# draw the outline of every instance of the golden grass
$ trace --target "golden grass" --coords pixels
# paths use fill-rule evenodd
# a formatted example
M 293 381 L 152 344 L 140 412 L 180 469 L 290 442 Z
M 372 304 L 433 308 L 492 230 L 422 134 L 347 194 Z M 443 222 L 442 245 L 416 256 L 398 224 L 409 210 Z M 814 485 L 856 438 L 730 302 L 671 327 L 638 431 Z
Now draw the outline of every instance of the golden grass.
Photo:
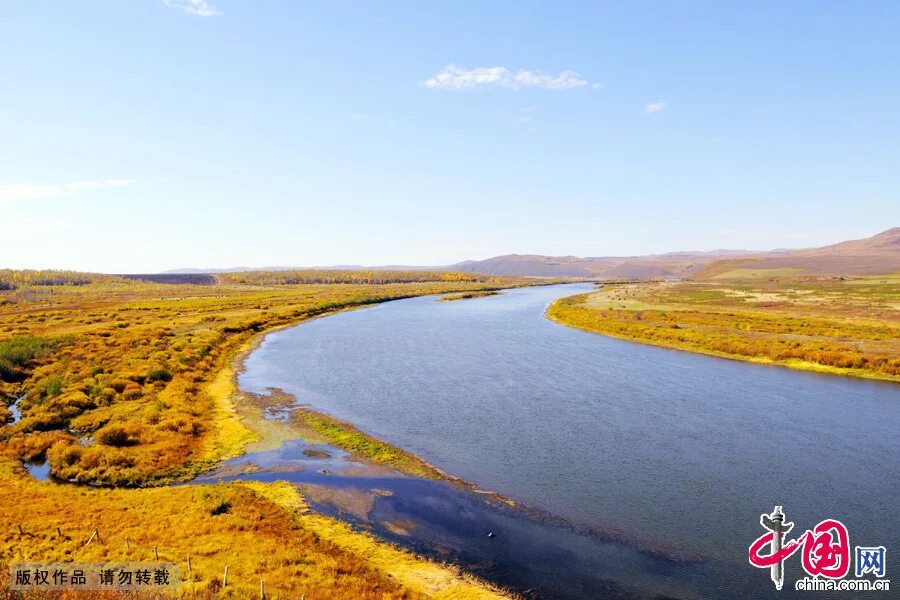
M 287 484 L 275 484 L 243 483 L 289 510 L 303 511 L 298 520 L 304 529 L 355 555 L 365 557 L 369 565 L 388 575 L 406 588 L 422 594 L 430 598 L 468 600 L 505 598 L 509 597 L 499 590 L 463 573 L 457 569 L 423 560 L 411 553 L 382 543 L 370 535 L 357 532 L 343 522 L 303 510 L 306 505 L 297 488 Z
M 455 301 L 500 295 L 500 292 L 494 291 L 482 291 L 478 292 L 467 292 L 463 293 L 446 295 L 439 298 L 438 301 L 444 302 L 451 301 Z
M 703 273 L 705 279 L 722 280 L 752 280 L 769 279 L 775 277 L 788 277 L 797 276 L 803 273 L 803 269 L 786 267 L 776 268 L 731 267 L 729 261 L 723 261 L 722 265 L 717 264 L 707 268 Z
M 6 349 L 7 358 L 0 376 L 0 395 L 9 401 L 24 392 L 27 397 L 18 403 L 23 418 L 16 424 L 0 428 L 0 453 L 20 459 L 49 459 L 54 475 L 67 480 L 110 485 L 135 485 L 170 481 L 189 476 L 216 460 L 237 454 L 256 436 L 233 417 L 231 359 L 259 333 L 338 310 L 414 295 L 480 290 L 497 286 L 499 281 L 420 281 L 417 273 L 414 281 L 384 284 L 246 285 L 162 285 L 132 281 L 19 289 L 4 293 L 9 301 L 0 306 L 0 352 L 5 342 L 20 345 Z M 27 340 L 25 350 L 34 354 L 23 363 L 20 340 Z M 78 438 L 90 438 L 102 442 L 83 447 Z M 510 279 L 505 285 L 522 283 Z
M 355 532 L 344 522 L 310 513 L 300 518 L 305 529 L 356 555 L 365 557 L 371 566 L 387 574 L 406 588 L 429 598 L 463 600 L 471 600 L 509 598 L 508 594 L 454 568 L 425 561 L 406 551 L 383 544 L 370 535 Z
M 190 556 L 192 577 L 179 591 L 180 598 L 255 598 L 262 579 L 269 598 L 366 598 L 500 598 L 504 595 L 448 566 L 433 563 L 383 543 L 336 520 L 306 512 L 306 505 L 296 488 L 286 483 L 241 483 L 134 490 L 89 489 L 35 481 L 20 472 L 9 459 L 0 459 L 0 500 L 5 508 L 0 525 L 0 564 L 25 561 L 102 562 L 155 560 L 154 547 L 158 549 L 160 560 L 178 562 L 185 577 Z M 0 592 L 8 585 L 8 570 L 0 570 Z M 84 545 L 96 528 L 102 541 Z M 228 566 L 228 587 L 221 589 L 224 570 Z M 25 534 L 17 532 L 20 523 Z
M 261 439 L 261 434 L 247 426 L 239 415 L 234 401 L 237 393 L 236 374 L 232 363 L 228 362 L 205 387 L 205 393 L 215 401 L 210 413 L 210 434 L 206 437 L 201 460 L 201 465 L 217 463 L 241 455 L 249 445 Z M 251 345 L 249 341 L 237 350 L 239 352 L 248 350 Z
M 619 338 L 736 359 L 825 373 L 895 381 L 900 381 L 900 282 L 893 278 L 776 278 L 765 281 L 650 283 L 609 286 L 598 292 L 560 299 L 548 308 L 547 316 L 560 323 Z
M 156 485 L 191 476 L 220 460 L 240 454 L 248 445 L 275 444 L 296 431 L 263 429 L 261 416 L 240 405 L 234 380 L 236 357 L 250 349 L 261 333 L 338 310 L 414 295 L 472 291 L 527 283 L 523 280 L 444 278 L 435 282 L 416 274 L 406 283 L 391 273 L 392 283 L 265 284 L 253 277 L 250 285 L 165 285 L 67 273 L 3 273 L 4 280 L 15 289 L 0 292 L 0 398 L 8 403 L 23 393 L 21 421 L 0 428 L 0 592 L 8 585 L 6 564 L 19 561 L 89 561 L 152 560 L 152 546 L 158 546 L 161 560 L 192 561 L 193 579 L 179 594 L 191 598 L 244 598 L 256 596 L 262 579 L 269 598 L 417 598 L 425 597 L 470 598 L 503 597 L 498 592 L 452 568 L 415 557 L 331 519 L 307 513 L 300 493 L 288 484 L 239 483 L 140 489 L 102 488 L 34 481 L 21 467 L 19 460 L 48 459 L 55 476 L 80 482 L 133 487 Z M 393 449 L 321 415 L 310 428 L 343 435 L 345 445 L 374 448 L 383 460 Z M 116 598 L 115 593 L 72 593 L 77 598 Z M 99 528 L 104 542 L 83 546 L 95 527 Z M 229 566 L 229 587 L 220 590 L 225 565 Z M 33 281 L 63 282 L 62 286 L 34 286 Z

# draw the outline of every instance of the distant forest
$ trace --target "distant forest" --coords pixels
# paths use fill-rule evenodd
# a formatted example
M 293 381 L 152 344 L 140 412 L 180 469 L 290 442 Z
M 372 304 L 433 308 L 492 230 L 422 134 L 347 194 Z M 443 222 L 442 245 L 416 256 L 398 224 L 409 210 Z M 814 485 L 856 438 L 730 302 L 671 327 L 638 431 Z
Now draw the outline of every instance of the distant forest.
M 313 270 L 257 271 L 203 275 L 109 275 L 59 270 L 20 270 L 0 269 L 0 291 L 11 291 L 27 288 L 49 286 L 80 286 L 92 284 L 126 283 L 126 280 L 144 280 L 160 283 L 183 284 L 281 285 L 302 284 L 385 284 L 439 282 L 449 283 L 458 282 L 492 283 L 509 282 L 510 278 L 455 272 L 383 270 Z
M 264 285 L 310 284 L 382 284 L 436 282 L 487 282 L 497 281 L 501 279 L 491 276 L 467 273 L 430 271 L 369 270 L 350 271 L 346 270 L 286 270 L 284 271 L 259 271 L 216 274 L 221 283 Z
M 0 290 L 14 290 L 27 287 L 36 286 L 78 286 L 120 280 L 117 276 L 59 270 L 22 270 L 0 269 Z

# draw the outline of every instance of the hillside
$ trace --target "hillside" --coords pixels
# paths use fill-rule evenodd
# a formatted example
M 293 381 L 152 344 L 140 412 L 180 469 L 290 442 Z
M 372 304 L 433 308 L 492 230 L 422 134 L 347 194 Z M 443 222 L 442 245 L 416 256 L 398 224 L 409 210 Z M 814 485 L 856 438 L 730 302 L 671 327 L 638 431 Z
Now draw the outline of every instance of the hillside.
M 630 257 L 590 257 L 584 258 L 572 256 L 555 257 L 536 255 L 505 255 L 478 261 L 467 261 L 447 267 L 454 270 L 495 275 L 516 275 L 590 277 L 605 279 L 687 278 L 696 279 L 712 279 L 777 275 L 874 275 L 900 272 L 900 227 L 893 228 L 868 238 L 847 241 L 812 249 L 763 251 L 717 250 L 706 252 L 675 252 L 666 254 Z
M 478 261 L 467 261 L 451 265 L 448 269 L 494 275 L 519 275 L 527 273 L 532 276 L 555 277 L 586 277 L 606 279 L 681 278 L 706 264 L 728 257 L 755 255 L 747 251 L 718 250 L 709 252 L 680 252 L 656 255 L 625 257 L 578 257 L 572 256 L 556 257 L 537 255 L 505 255 Z
M 768 252 L 756 257 L 717 261 L 692 274 L 690 278 L 700 280 L 738 278 L 752 278 L 782 275 L 802 276 L 875 275 L 900 273 L 900 227 L 896 227 L 867 238 L 846 241 L 831 245 L 809 249 Z
M 874 275 L 900 272 L 900 226 L 864 239 L 846 241 L 818 248 L 791 250 L 756 251 L 738 250 L 686 251 L 642 256 L 604 257 L 551 256 L 527 254 L 509 254 L 481 260 L 469 260 L 446 266 L 304 267 L 266 267 L 265 271 L 294 271 L 317 270 L 340 271 L 352 268 L 370 271 L 449 271 L 494 276 L 569 277 L 607 279 L 714 279 L 741 276 L 792 275 Z M 160 275 L 187 275 L 238 273 L 257 269 L 239 267 L 232 269 L 177 269 Z

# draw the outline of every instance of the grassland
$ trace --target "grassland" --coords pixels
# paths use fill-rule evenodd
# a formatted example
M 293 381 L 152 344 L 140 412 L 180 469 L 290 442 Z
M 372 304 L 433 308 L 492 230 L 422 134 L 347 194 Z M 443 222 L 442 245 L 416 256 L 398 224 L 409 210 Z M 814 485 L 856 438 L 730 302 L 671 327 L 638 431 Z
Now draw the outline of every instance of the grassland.
M 475 292 L 468 292 L 456 294 L 445 295 L 437 300 L 442 302 L 465 300 L 499 295 L 501 292 L 493 291 L 479 291 Z
M 548 316 L 563 324 L 619 338 L 736 359 L 827 373 L 893 381 L 900 381 L 900 276 L 845 278 L 838 277 L 802 278 L 753 271 L 742 278 L 725 281 L 686 281 L 674 283 L 646 283 L 606 286 L 598 292 L 561 299 L 548 308 Z
M 9 405 L 16 397 L 21 419 L 0 429 L 0 453 L 19 460 L 49 460 L 54 476 L 68 481 L 104 485 L 133 486 L 172 481 L 189 476 L 225 455 L 232 455 L 246 440 L 247 433 L 237 426 L 221 399 L 228 391 L 230 362 L 236 351 L 259 333 L 338 310 L 414 295 L 478 290 L 517 283 L 455 274 L 438 275 L 436 281 L 401 281 L 372 284 L 345 283 L 348 273 L 340 272 L 341 283 L 313 284 L 270 284 L 242 283 L 211 286 L 167 285 L 118 280 L 79 285 L 25 286 L 3 293 L 0 320 L 0 393 Z M 10 411 L 4 407 L 0 421 L 9 421 Z
M 161 558 L 182 562 L 192 556 L 194 580 L 182 593 L 191 597 L 250 597 L 264 578 L 268 597 L 348 598 L 497 597 L 499 593 L 447 567 L 428 562 L 353 531 L 339 522 L 308 513 L 293 488 L 277 485 L 222 484 L 214 486 L 157 487 L 190 477 L 263 437 L 235 406 L 234 361 L 261 333 L 338 310 L 414 295 L 477 291 L 520 284 L 524 281 L 455 274 L 380 275 L 375 283 L 370 274 L 316 274 L 317 282 L 297 283 L 261 273 L 206 286 L 159 284 L 84 274 L 0 271 L 0 399 L 0 484 L 0 581 L 5 585 L 6 563 L 23 560 L 91 560 L 149 559 L 149 549 L 158 545 Z M 360 453 L 386 457 L 392 450 L 324 418 L 312 419 L 308 426 L 357 448 Z M 23 470 L 22 461 L 47 461 L 55 478 L 91 486 L 36 482 Z M 83 544 L 95 527 L 100 529 L 104 543 Z M 221 591 L 221 574 L 229 564 L 229 586 Z

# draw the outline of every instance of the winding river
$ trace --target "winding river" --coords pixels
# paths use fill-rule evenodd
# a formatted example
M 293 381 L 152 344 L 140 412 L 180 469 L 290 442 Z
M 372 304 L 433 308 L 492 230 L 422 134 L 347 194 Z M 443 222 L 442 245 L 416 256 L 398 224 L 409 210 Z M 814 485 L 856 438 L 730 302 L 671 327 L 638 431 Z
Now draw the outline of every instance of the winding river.
M 888 547 L 888 575 L 897 572 L 900 543 L 900 386 L 744 363 L 622 341 L 561 326 L 542 316 L 553 299 L 593 289 L 588 284 L 513 289 L 499 296 L 440 303 L 433 297 L 412 298 L 334 315 L 270 334 L 248 358 L 238 382 L 243 390 L 264 394 L 272 387 L 294 394 L 298 403 L 312 406 L 419 455 L 448 472 L 516 500 L 539 513 L 560 516 L 567 525 L 520 550 L 537 572 L 549 564 L 559 583 L 541 581 L 546 596 L 593 597 L 567 581 L 567 569 L 584 574 L 602 568 L 603 581 L 619 581 L 610 590 L 641 590 L 650 597 L 791 597 L 789 589 L 776 596 L 767 572 L 747 564 L 747 546 L 762 533 L 759 517 L 779 503 L 798 533 L 829 517 L 841 519 L 849 528 L 851 544 Z M 786 589 L 801 575 L 797 557 L 787 564 Z M 503 524 L 493 523 L 497 530 L 497 549 L 502 545 Z M 515 576 L 500 580 L 516 588 Z

